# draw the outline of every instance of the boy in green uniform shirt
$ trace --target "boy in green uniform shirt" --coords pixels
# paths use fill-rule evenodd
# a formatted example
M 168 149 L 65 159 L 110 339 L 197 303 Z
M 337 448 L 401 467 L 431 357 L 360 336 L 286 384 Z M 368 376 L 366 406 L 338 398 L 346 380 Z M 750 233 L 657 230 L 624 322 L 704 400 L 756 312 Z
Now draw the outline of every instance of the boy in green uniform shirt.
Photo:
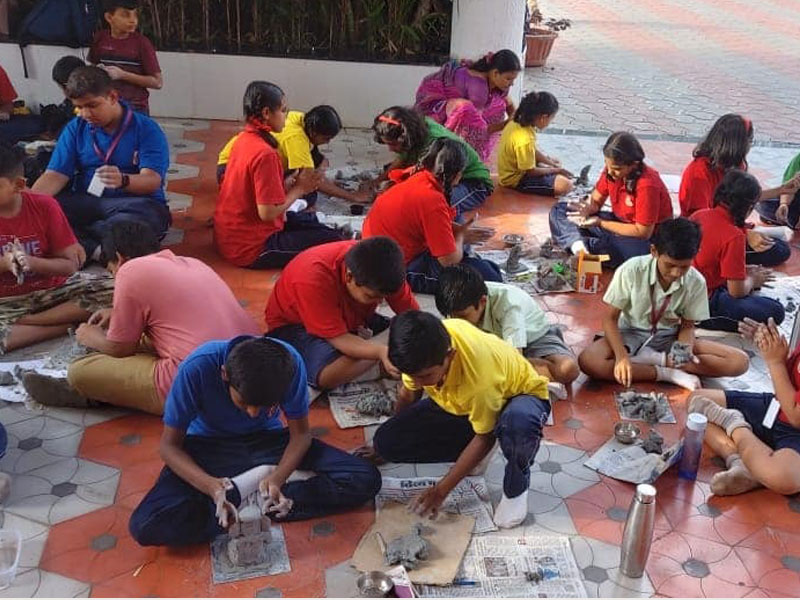
M 777 198 L 772 198 L 760 201 L 755 207 L 763 222 L 780 225 L 785 225 L 797 230 L 800 219 L 800 181 L 796 181 L 794 187 L 796 191 L 782 194 Z M 787 167 L 783 176 L 783 183 L 787 184 L 796 178 L 800 178 L 800 153 L 792 159 Z
M 503 496 L 494 513 L 494 521 L 501 528 L 513 527 L 523 522 L 528 512 L 527 495 L 530 479 L 530 469 L 539 447 L 543 428 L 551 409 L 548 399 L 547 379 L 537 374 L 530 363 L 513 347 L 495 336 L 481 331 L 463 319 L 440 320 L 431 314 L 418 311 L 408 311 L 395 318 L 390 329 L 389 344 L 389 359 L 403 374 L 394 416 L 376 431 L 373 442 L 376 458 L 396 462 L 420 463 L 455 462 L 450 470 L 439 482 L 416 499 L 413 508 L 422 516 L 436 514 L 450 491 L 488 455 L 497 440 L 507 461 L 503 485 Z
M 650 255 L 634 257 L 622 264 L 615 273 L 603 300 L 610 307 L 603 321 L 605 337 L 596 340 L 579 355 L 580 368 L 590 377 L 618 382 L 627 387 L 639 381 L 658 381 L 669 382 L 693 390 L 700 387 L 699 377 L 729 377 L 741 375 L 748 369 L 749 359 L 743 351 L 712 341 L 695 339 L 695 323 L 709 318 L 708 294 L 705 278 L 691 265 L 700 245 L 701 231 L 697 224 L 682 217 L 661 223 L 653 238 Z M 676 352 L 678 343 L 685 344 L 683 352 Z

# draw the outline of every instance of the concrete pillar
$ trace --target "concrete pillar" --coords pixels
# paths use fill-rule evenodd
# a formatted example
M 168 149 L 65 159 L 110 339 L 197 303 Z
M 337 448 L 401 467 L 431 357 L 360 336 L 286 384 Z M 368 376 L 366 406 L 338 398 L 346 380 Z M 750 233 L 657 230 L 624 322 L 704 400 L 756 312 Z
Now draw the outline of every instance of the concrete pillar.
M 507 48 L 517 52 L 524 66 L 524 57 L 522 53 L 526 0 L 453 0 L 450 57 L 461 59 L 477 59 L 488 52 Z M 522 72 L 511 90 L 512 98 L 517 104 L 522 94 Z

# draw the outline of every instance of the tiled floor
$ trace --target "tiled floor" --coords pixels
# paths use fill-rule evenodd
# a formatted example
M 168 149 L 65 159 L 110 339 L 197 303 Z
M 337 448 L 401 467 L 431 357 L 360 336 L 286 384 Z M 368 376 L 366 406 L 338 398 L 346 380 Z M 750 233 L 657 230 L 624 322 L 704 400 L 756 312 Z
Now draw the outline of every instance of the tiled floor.
M 373 508 L 284 527 L 292 566 L 292 573 L 222 585 L 212 585 L 208 546 L 173 549 L 139 547 L 127 533 L 128 516 L 152 484 L 162 465 L 157 450 L 161 422 L 154 417 L 111 411 L 30 410 L 20 405 L 0 406 L 0 419 L 9 431 L 9 449 L 0 469 L 14 474 L 14 490 L 2 513 L 3 526 L 21 530 L 25 541 L 18 580 L 0 596 L 321 596 L 353 583 L 345 564 L 373 519 Z M 498 535 L 568 535 L 590 596 L 800 596 L 800 499 L 788 499 L 764 490 L 728 500 L 709 496 L 708 480 L 720 467 L 706 447 L 698 483 L 686 484 L 670 472 L 658 480 L 658 511 L 654 546 L 647 577 L 632 581 L 619 574 L 619 545 L 633 486 L 600 476 L 583 466 L 586 457 L 609 438 L 616 417 L 611 387 L 579 379 L 571 399 L 554 405 L 555 425 L 549 428 L 532 474 L 528 520 L 517 530 Z M 263 324 L 263 307 L 276 273 L 240 270 L 222 262 L 212 248 L 208 220 L 215 204 L 215 152 L 238 127 L 234 122 L 164 121 L 174 156 L 169 187 L 175 222 L 169 242 L 177 252 L 199 257 L 213 266 L 233 289 L 245 308 Z M 502 231 L 546 237 L 548 201 L 500 190 L 481 211 L 481 221 Z M 600 326 L 601 296 L 567 294 L 539 297 L 552 320 L 564 326 L 567 340 L 576 350 L 588 343 Z M 333 165 L 373 167 L 389 160 L 384 150 L 372 144 L 366 131 L 346 131 L 327 151 Z M 600 162 L 600 137 L 541 135 L 544 151 L 561 156 L 569 169 Z M 339 430 L 323 402 L 316 402 L 310 414 L 315 435 L 347 450 L 364 443 L 363 430 Z M 692 146 L 673 142 L 646 142 L 648 157 L 674 186 Z M 750 163 L 763 179 L 777 179 L 790 152 L 756 147 Z M 668 442 L 678 439 L 685 416 L 685 392 L 666 387 L 679 424 L 660 426 Z M 386 465 L 385 474 L 439 475 L 446 466 Z M 497 454 L 486 474 L 494 502 L 499 498 L 503 457 Z M 789 272 L 800 272 L 795 254 Z

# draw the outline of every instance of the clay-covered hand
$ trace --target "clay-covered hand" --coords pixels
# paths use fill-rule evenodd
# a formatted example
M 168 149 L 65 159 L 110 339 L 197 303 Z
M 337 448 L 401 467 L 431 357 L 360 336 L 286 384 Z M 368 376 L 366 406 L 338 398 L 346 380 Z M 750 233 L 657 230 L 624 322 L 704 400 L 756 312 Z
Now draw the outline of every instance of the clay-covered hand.
M 380 352 L 380 357 L 381 365 L 384 371 L 390 376 L 395 379 L 399 379 L 401 377 L 401 373 L 397 367 L 393 364 L 389 358 L 388 353 L 388 346 L 382 346 Z
M 98 326 L 104 329 L 107 329 L 110 323 L 110 319 L 112 314 L 112 308 L 104 308 L 96 311 L 91 315 L 87 321 L 88 324 Z
M 762 288 L 764 284 L 774 279 L 774 275 L 771 269 L 765 268 L 759 265 L 752 265 L 748 267 L 748 273 L 751 279 L 753 288 L 758 289 Z
M 429 517 L 433 520 L 437 516 L 442 504 L 447 497 L 440 488 L 436 485 L 427 489 L 413 499 L 410 504 L 409 508 L 421 517 Z
M 98 168 L 95 172 L 97 176 L 106 188 L 116 189 L 122 187 L 123 175 L 118 167 L 111 165 L 105 165 Z
M 80 344 L 92 348 L 97 347 L 96 341 L 98 336 L 105 337 L 105 334 L 100 326 L 86 323 L 82 323 L 77 327 L 75 334 L 75 339 Z
M 233 488 L 233 484 L 229 478 L 218 478 L 214 483 L 210 495 L 215 504 L 215 515 L 220 526 L 226 529 L 238 521 L 238 512 L 236 508 L 227 498 L 227 491 Z
M 759 328 L 755 340 L 759 351 L 767 364 L 785 363 L 788 357 L 789 347 L 786 338 L 781 334 L 772 318 L 770 318 L 766 327 Z
M 617 360 L 614 367 L 614 377 L 617 382 L 627 387 L 631 387 L 632 383 L 632 364 L 629 357 L 625 357 Z
M 775 244 L 775 240 L 769 237 L 749 229 L 747 232 L 747 242 L 750 248 L 757 252 L 763 252 L 770 249 Z
M 368 204 L 372 202 L 374 198 L 374 194 L 373 190 L 369 189 L 359 189 L 358 191 L 352 192 L 352 196 L 351 201 L 360 204 Z
M 597 215 L 591 215 L 585 216 L 580 213 L 582 212 L 571 212 L 567 214 L 568 220 L 578 226 L 578 227 L 585 228 L 593 227 L 599 225 L 600 219 Z
M 738 323 L 738 332 L 746 339 L 753 342 L 756 335 L 760 327 L 764 327 L 764 325 L 746 316 L 743 320 Z
M 700 359 L 693 353 L 693 347 L 688 344 L 678 341 L 674 341 L 667 356 L 667 367 L 682 369 L 692 364 L 696 365 L 700 363 Z
M 293 506 L 293 501 L 284 496 L 279 485 L 268 477 L 259 482 L 259 490 L 264 500 L 263 507 L 263 513 L 271 517 L 284 518 L 289 514 Z
M 781 203 L 776 210 L 775 213 L 776 220 L 783 223 L 787 223 L 789 214 L 789 204 L 785 204 Z

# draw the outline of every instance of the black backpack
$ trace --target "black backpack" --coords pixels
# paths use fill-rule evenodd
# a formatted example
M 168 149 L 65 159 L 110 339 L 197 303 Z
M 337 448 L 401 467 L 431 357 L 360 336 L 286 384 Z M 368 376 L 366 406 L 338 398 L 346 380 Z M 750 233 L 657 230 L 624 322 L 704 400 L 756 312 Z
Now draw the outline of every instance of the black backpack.
M 18 36 L 23 62 L 25 77 L 29 77 L 23 48 L 32 42 L 43 42 L 64 45 L 74 48 L 86 47 L 90 45 L 95 31 L 97 27 L 100 10 L 98 0 L 39 0 L 20 24 Z

